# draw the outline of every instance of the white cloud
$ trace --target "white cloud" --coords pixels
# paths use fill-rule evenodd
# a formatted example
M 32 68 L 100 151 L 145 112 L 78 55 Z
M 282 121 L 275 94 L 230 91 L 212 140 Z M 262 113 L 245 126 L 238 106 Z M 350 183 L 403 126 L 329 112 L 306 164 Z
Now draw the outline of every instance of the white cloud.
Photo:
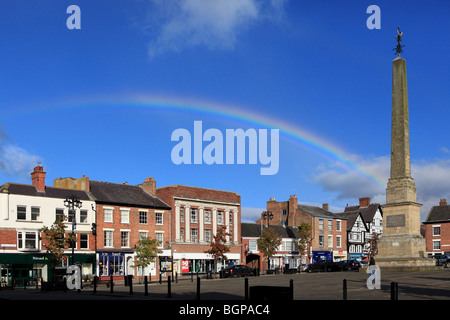
M 29 175 L 31 171 L 30 171 L 37 162 L 40 161 L 40 157 L 31 154 L 22 148 L 11 144 L 7 142 L 9 138 L 5 132 L 0 126 L 0 173 L 12 176 L 19 176 L 24 177 Z
M 179 51 L 191 47 L 204 46 L 210 49 L 233 49 L 239 34 L 256 23 L 267 19 L 280 20 L 283 15 L 286 0 L 272 0 L 264 2 L 253 0 L 187 0 L 183 1 L 165 0 L 151 0 L 154 8 L 150 22 L 157 32 L 155 39 L 150 43 L 149 50 L 150 57 L 169 51 Z
M 421 218 L 424 219 L 433 205 L 438 205 L 441 198 L 445 198 L 450 199 L 450 160 L 446 159 L 439 159 L 432 162 L 426 161 L 415 162 L 411 166 L 412 176 L 415 182 L 417 193 L 417 201 L 423 205 L 421 209 Z M 324 191 L 335 193 L 338 200 L 348 199 L 351 204 L 357 204 L 360 197 L 370 197 L 372 202 L 377 202 L 383 205 L 386 201 L 385 192 L 375 185 L 369 183 L 358 174 L 354 172 L 344 171 L 333 168 L 328 169 L 321 166 L 319 173 L 315 176 L 314 181 L 322 187 Z M 390 159 L 387 157 L 374 157 L 366 158 L 358 157 L 357 163 L 365 170 L 372 173 L 376 173 L 380 176 L 387 182 L 389 176 L 390 166 Z
M 262 212 L 266 210 L 265 208 L 255 208 L 245 207 L 241 207 L 241 220 L 242 222 L 246 222 L 253 223 L 261 217 Z
M 22 176 L 29 175 L 31 169 L 36 165 L 40 158 L 36 155 L 32 155 L 22 148 L 16 146 L 10 145 L 0 146 L 0 171 L 9 175 L 17 175 Z

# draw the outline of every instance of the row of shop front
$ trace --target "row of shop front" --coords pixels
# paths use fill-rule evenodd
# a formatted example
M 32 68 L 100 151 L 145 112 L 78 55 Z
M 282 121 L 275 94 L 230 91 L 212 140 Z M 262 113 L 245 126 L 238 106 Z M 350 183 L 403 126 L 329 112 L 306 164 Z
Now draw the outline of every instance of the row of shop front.
M 180 276 L 196 273 L 214 272 L 214 261 L 211 256 L 205 253 L 173 253 L 169 250 L 164 250 L 153 263 L 143 269 L 135 267 L 136 254 L 132 251 L 100 251 L 96 253 L 74 254 L 74 263 L 81 265 L 83 279 L 88 279 L 96 275 L 103 279 L 108 279 L 112 276 L 117 279 L 122 279 L 129 274 L 137 277 L 150 276 L 154 279 L 158 278 L 160 274 L 164 277 L 175 272 Z M 53 272 L 59 274 L 64 271 L 72 260 L 70 253 L 60 264 L 53 268 L 44 253 L 1 253 L 0 258 L 0 280 L 1 286 L 8 286 L 12 285 L 21 286 L 24 282 L 28 285 L 34 285 L 38 280 L 49 281 L 53 278 Z M 312 251 L 310 257 L 311 262 L 323 260 L 339 261 L 349 259 L 363 260 L 364 255 L 360 254 L 348 256 L 346 251 Z M 273 258 L 271 262 L 271 268 L 282 267 L 288 264 L 290 268 L 296 268 L 300 262 L 301 257 L 297 255 L 287 256 L 281 255 Z M 240 253 L 228 253 L 227 260 L 222 263 L 218 262 L 215 271 L 218 271 L 227 266 L 242 263 L 249 264 L 250 260 L 241 262 Z M 253 267 L 261 268 L 259 260 L 257 264 L 253 263 Z M 301 261 L 303 265 L 307 261 Z
M 73 256 L 74 263 L 81 266 L 82 274 L 82 279 L 90 280 L 95 275 L 102 279 L 110 279 L 111 276 L 116 279 L 122 279 L 128 275 L 132 275 L 136 277 L 146 276 L 150 276 L 154 279 L 160 276 L 160 274 L 164 277 L 175 272 L 180 276 L 195 273 L 204 273 L 214 271 L 214 261 L 211 256 L 205 253 L 176 253 L 172 255 L 170 250 L 165 250 L 162 254 L 157 257 L 155 261 L 143 269 L 135 267 L 135 253 L 131 251 L 100 251 L 96 253 L 76 254 Z M 9 286 L 21 286 L 25 285 L 32 286 L 41 281 L 51 281 L 56 276 L 64 276 L 66 268 L 72 260 L 72 256 L 70 254 L 63 259 L 54 269 L 49 260 L 44 253 L 4 253 L 0 255 L 0 283 L 2 287 Z M 215 270 L 218 271 L 224 267 L 240 263 L 240 254 L 228 254 L 227 260 L 222 263 L 218 262 Z

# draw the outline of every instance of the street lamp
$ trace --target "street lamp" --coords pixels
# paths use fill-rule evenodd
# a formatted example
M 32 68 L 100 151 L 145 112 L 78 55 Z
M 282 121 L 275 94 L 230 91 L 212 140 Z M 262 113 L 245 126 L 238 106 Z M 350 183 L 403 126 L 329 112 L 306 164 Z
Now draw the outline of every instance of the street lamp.
M 74 263 L 74 249 L 75 245 L 74 241 L 75 233 L 74 233 L 76 222 L 76 218 L 75 209 L 77 208 L 81 208 L 82 204 L 82 202 L 76 197 L 72 195 L 73 196 L 67 197 L 66 198 L 65 202 L 64 200 L 64 204 L 69 210 L 69 216 L 71 216 L 72 222 L 71 247 L 72 245 L 72 266 Z
M 274 216 L 272 212 L 268 211 L 264 211 L 263 213 L 262 211 L 262 216 L 263 220 L 267 220 L 267 228 L 269 228 L 270 224 L 270 220 L 272 220 Z M 270 272 L 270 259 L 268 256 L 268 272 Z
M 274 216 L 272 212 L 268 211 L 264 211 L 262 214 L 262 216 L 263 220 L 267 220 L 267 225 L 269 228 L 270 222 L 270 220 L 272 220 Z

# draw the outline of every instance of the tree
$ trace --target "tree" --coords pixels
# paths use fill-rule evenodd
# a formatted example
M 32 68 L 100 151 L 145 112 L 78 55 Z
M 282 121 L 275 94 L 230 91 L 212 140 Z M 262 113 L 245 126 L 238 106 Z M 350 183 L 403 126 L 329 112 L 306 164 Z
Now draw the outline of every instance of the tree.
M 45 256 L 49 259 L 54 271 L 57 264 L 61 262 L 64 256 L 64 250 L 69 248 L 72 242 L 76 240 L 72 238 L 72 235 L 66 235 L 64 221 L 68 220 L 65 215 L 61 215 L 53 224 L 50 228 L 45 226 L 43 227 L 42 231 L 43 235 L 43 239 L 46 247 L 46 251 Z M 53 271 L 53 278 L 55 274 Z
M 263 254 L 265 256 L 268 258 L 268 268 L 270 271 L 270 260 L 277 251 L 277 249 L 281 243 L 283 241 L 282 240 L 281 236 L 277 235 L 273 229 L 268 228 L 264 228 L 259 239 L 257 240 L 257 244 L 259 249 Z
M 298 240 L 297 243 L 298 250 L 301 258 L 305 255 L 307 254 L 308 247 L 311 243 L 311 234 L 312 228 L 311 224 L 310 224 L 306 222 L 302 222 L 297 228 L 300 235 Z M 300 268 L 300 273 L 301 271 L 301 266 Z
M 378 242 L 380 238 L 380 233 L 374 232 L 370 234 L 370 237 L 368 237 L 368 258 L 370 261 L 373 257 L 373 260 L 378 253 Z
M 226 245 L 226 236 L 229 236 L 229 233 L 226 232 L 226 226 L 222 225 L 223 226 L 219 226 L 217 230 L 216 235 L 213 236 L 213 240 L 210 243 L 210 249 L 203 252 L 209 254 L 213 257 L 214 261 L 214 273 L 216 272 L 217 262 L 218 261 L 222 261 L 226 258 L 225 253 L 229 252 L 230 250 L 229 246 Z
M 142 238 L 137 242 L 135 250 L 136 256 L 135 267 L 142 267 L 142 276 L 144 276 L 144 268 L 152 262 L 154 262 L 158 254 L 163 252 L 157 247 L 161 244 L 158 240 L 150 238 Z

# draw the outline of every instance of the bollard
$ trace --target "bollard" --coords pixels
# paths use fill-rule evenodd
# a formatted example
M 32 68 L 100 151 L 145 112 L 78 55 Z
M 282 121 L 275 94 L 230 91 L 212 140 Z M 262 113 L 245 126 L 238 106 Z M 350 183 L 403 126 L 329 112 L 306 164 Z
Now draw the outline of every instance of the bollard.
M 290 300 L 294 300 L 294 296 L 293 287 L 294 289 L 293 284 L 293 279 L 291 279 L 290 282 L 290 289 L 289 298 Z
M 398 300 L 398 282 L 397 282 L 393 281 L 395 282 L 391 282 L 391 300 Z
M 97 281 L 98 277 L 96 276 L 95 275 L 93 280 L 94 282 L 94 286 L 93 293 L 95 294 L 97 291 Z
M 193 282 L 193 274 L 191 270 L 191 282 Z
M 197 278 L 197 300 L 200 300 L 200 278 Z
M 175 275 L 176 283 L 178 283 L 178 272 L 176 272 Z
M 244 288 L 245 292 L 245 300 L 248 300 L 249 299 L 248 294 L 249 286 L 248 282 L 248 278 L 246 276 L 245 281 L 245 290 Z
M 115 292 L 113 290 L 114 284 L 113 280 L 113 276 L 111 274 L 110 279 L 110 293 L 111 293 Z
M 128 277 L 129 293 L 129 295 L 133 295 L 133 289 L 132 278 L 133 276 L 131 275 L 126 276 Z
M 168 296 L 166 297 L 171 298 L 171 280 L 169 275 L 167 280 L 168 286 Z
M 347 300 L 347 281 L 345 278 L 343 281 L 343 300 Z
M 148 281 L 147 276 L 144 276 L 144 287 L 145 291 L 144 295 L 147 296 L 148 296 Z
M 160 271 L 159 278 L 159 282 L 161 285 L 162 281 L 162 274 Z

